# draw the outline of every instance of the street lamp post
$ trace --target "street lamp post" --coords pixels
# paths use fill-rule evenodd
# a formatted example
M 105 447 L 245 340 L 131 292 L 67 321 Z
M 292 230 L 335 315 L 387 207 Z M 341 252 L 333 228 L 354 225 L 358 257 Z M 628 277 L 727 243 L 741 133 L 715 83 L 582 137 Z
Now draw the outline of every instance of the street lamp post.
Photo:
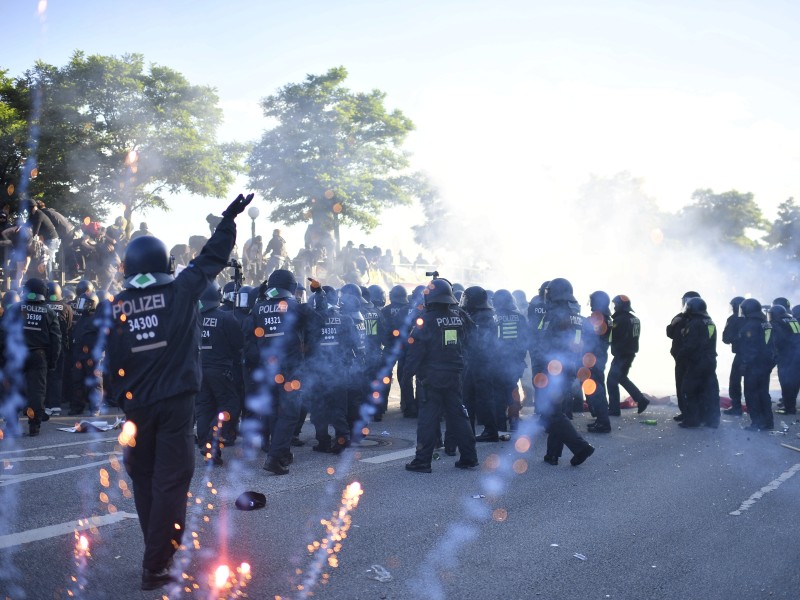
M 248 207 L 248 216 L 252 219 L 251 230 L 251 240 L 254 240 L 256 236 L 256 226 L 255 222 L 258 217 L 260 213 L 259 209 L 254 206 Z

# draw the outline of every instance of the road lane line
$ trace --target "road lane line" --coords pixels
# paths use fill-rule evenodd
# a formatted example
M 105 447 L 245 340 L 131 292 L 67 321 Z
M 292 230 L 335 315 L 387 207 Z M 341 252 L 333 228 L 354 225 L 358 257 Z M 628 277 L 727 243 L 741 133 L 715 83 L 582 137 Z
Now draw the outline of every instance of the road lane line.
M 775 479 L 745 500 L 738 509 L 728 514 L 734 516 L 739 516 L 751 507 L 766 494 L 775 490 L 793 476 L 800 470 L 800 462 L 787 470 Z
M 0 487 L 51 476 L 58 475 L 63 473 L 90 468 L 109 463 L 111 459 L 104 460 L 66 468 L 46 472 L 14 475 L 8 475 L 0 476 Z
M 416 454 L 416 448 L 409 448 L 404 450 L 384 454 L 360 460 L 361 462 L 377 464 L 407 458 Z
M 39 446 L 28 448 L 4 451 L 0 451 L 0 457 L 10 454 L 25 452 L 39 451 L 48 449 L 57 448 L 101 442 L 111 442 L 119 440 L 117 435 L 113 437 L 105 438 L 98 438 L 67 443 L 43 446 Z
M 130 519 L 139 519 L 136 514 L 120 511 L 112 514 L 100 516 L 94 516 L 88 519 L 84 519 L 28 530 L 22 532 L 0 536 L 0 549 L 6 548 L 60 536 L 72 534 L 76 531 L 81 531 L 95 527 L 108 525 Z

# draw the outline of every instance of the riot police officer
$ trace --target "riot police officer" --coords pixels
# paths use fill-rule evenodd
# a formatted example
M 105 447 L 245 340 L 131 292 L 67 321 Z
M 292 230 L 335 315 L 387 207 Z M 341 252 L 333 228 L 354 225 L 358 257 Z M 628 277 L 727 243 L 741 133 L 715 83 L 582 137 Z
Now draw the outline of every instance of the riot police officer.
M 69 377 L 70 385 L 70 405 L 68 413 L 71 416 L 83 415 L 87 408 L 97 408 L 103 395 L 103 378 L 98 375 L 98 368 L 96 359 L 101 352 L 97 347 L 99 331 L 99 325 L 95 316 L 98 299 L 94 293 L 88 292 L 79 298 L 80 316 L 72 329 L 70 371 Z
M 420 402 L 417 432 L 417 446 L 415 458 L 405 466 L 408 471 L 430 473 L 432 455 L 437 442 L 441 414 L 445 415 L 447 431 L 454 439 L 460 453 L 460 458 L 455 464 L 456 468 L 468 469 L 478 465 L 475 440 L 461 396 L 461 377 L 465 362 L 464 351 L 468 331 L 463 313 L 455 309 L 456 301 L 449 283 L 443 279 L 434 279 L 426 288 L 425 309 L 410 335 L 407 360 L 403 375 L 407 380 L 416 375 L 418 381 L 424 388 L 424 399 Z
M 752 431 L 773 430 L 774 422 L 769 391 L 769 378 L 774 365 L 774 348 L 772 338 L 772 326 L 766 319 L 760 302 L 754 298 L 748 298 L 741 303 L 740 312 L 745 320 L 739 334 L 739 351 L 741 355 L 744 372 L 744 392 L 751 424 L 745 428 Z
M 700 297 L 700 294 L 694 291 L 688 291 L 682 296 L 681 303 L 681 312 L 676 315 L 666 327 L 666 335 L 672 340 L 670 352 L 675 361 L 675 367 L 674 371 L 676 386 L 676 393 L 679 410 L 679 414 L 673 417 L 674 420 L 679 422 L 683 420 L 685 407 L 684 404 L 684 397 L 681 392 L 681 387 L 686 366 L 684 362 L 681 358 L 682 354 L 680 348 L 680 344 L 682 340 L 681 332 L 685 324 L 687 316 L 684 310 L 687 300 L 693 297 Z
M 580 436 L 562 410 L 563 401 L 571 395 L 571 388 L 578 375 L 578 370 L 583 358 L 582 333 L 585 329 L 584 319 L 574 308 L 576 304 L 571 283 L 564 278 L 555 278 L 548 283 L 544 293 L 548 305 L 541 324 L 539 364 L 544 366 L 544 370 L 534 374 L 534 384 L 538 387 L 536 401 L 545 431 L 548 435 L 545 462 L 552 465 L 557 465 L 565 444 L 572 453 L 571 464 L 577 467 L 593 454 L 595 448 Z
M 465 289 L 460 303 L 461 307 L 475 324 L 475 334 L 470 336 L 465 348 L 465 369 L 463 381 L 464 393 L 464 402 L 473 425 L 478 420 L 482 423 L 484 428 L 481 434 L 476 436 L 476 442 L 498 442 L 501 425 L 497 419 L 496 398 L 495 387 L 498 381 L 497 346 L 497 323 L 494 309 L 490 306 L 486 290 L 479 286 L 471 286 Z
M 518 311 L 510 290 L 500 289 L 495 292 L 493 300 L 497 327 L 497 343 L 498 353 L 495 359 L 496 369 L 499 384 L 496 389 L 497 397 L 495 404 L 497 412 L 496 421 L 498 428 L 503 429 L 508 418 L 508 431 L 517 431 L 521 407 L 521 402 L 517 384 L 526 367 L 525 360 L 528 350 L 528 329 L 526 317 Z
M 587 425 L 587 431 L 594 433 L 610 433 L 611 429 L 605 383 L 605 370 L 607 362 L 612 328 L 611 326 L 610 297 L 606 292 L 599 290 L 592 293 L 589 300 L 591 315 L 586 321 L 587 329 L 584 351 L 587 358 L 594 389 L 587 389 L 584 383 L 587 400 L 596 422 Z
M 532 298 L 528 306 L 527 313 L 527 317 L 529 329 L 529 354 L 531 365 L 531 373 L 535 379 L 536 373 L 543 373 L 546 369 L 546 363 L 541 353 L 540 339 L 542 334 L 542 328 L 547 309 L 547 302 L 545 296 L 546 289 L 551 281 L 544 281 L 541 285 L 536 296 Z M 535 404 L 536 391 L 538 388 L 533 380 L 534 388 L 534 402 Z M 534 408 L 538 413 L 538 407 Z
M 798 393 L 800 389 L 800 324 L 782 304 L 773 304 L 768 313 L 769 320 L 773 328 L 774 343 L 779 383 L 781 388 L 782 402 L 775 412 L 785 415 L 796 415 L 796 405 Z
M 743 414 L 742 401 L 742 379 L 743 375 L 742 362 L 741 358 L 738 353 L 739 341 L 738 343 L 739 333 L 744 322 L 744 318 L 739 313 L 740 306 L 745 298 L 738 296 L 731 299 L 730 304 L 732 311 L 731 315 L 727 319 L 723 332 L 722 339 L 723 343 L 731 346 L 731 350 L 734 356 L 730 371 L 729 380 L 729 394 L 731 401 L 731 407 L 724 411 L 725 415 L 740 416 Z
M 706 303 L 702 298 L 688 298 L 684 309 L 687 316 L 681 333 L 680 358 L 686 366 L 683 376 L 681 392 L 684 397 L 683 402 L 685 411 L 683 420 L 678 425 L 684 428 L 692 428 L 704 425 L 714 428 L 718 427 L 720 418 L 719 401 L 719 388 L 716 373 L 716 349 L 717 333 L 715 324 L 708 314 Z
M 128 245 L 124 259 L 124 289 L 99 311 L 111 320 L 107 354 L 113 395 L 124 409 L 127 419 L 135 428 L 135 443 L 125 448 L 125 467 L 133 482 L 134 499 L 145 544 L 141 585 L 144 590 L 157 589 L 172 580 L 170 569 L 172 556 L 181 543 L 186 521 L 186 498 L 194 469 L 194 403 L 201 384 L 199 353 L 198 300 L 207 286 L 224 268 L 235 242 L 236 232 L 235 219 L 254 198 L 251 194 L 246 197 L 240 195 L 229 205 L 214 233 L 200 252 L 176 278 L 171 273 L 169 256 L 164 242 L 152 236 L 140 236 Z
M 612 330 L 610 342 L 610 349 L 613 357 L 607 379 L 609 402 L 609 414 L 613 416 L 620 416 L 620 403 L 619 384 L 627 391 L 638 405 L 637 411 L 640 415 L 648 406 L 649 402 L 634 383 L 629 379 L 628 374 L 639 349 L 639 338 L 641 329 L 640 320 L 634 315 L 630 300 L 626 295 L 618 295 L 612 300 L 615 312 L 612 316 Z
M 380 310 L 373 304 L 370 289 L 361 286 L 362 304 L 361 312 L 364 318 L 366 337 L 366 385 L 373 411 L 372 420 L 378 422 L 382 421 L 383 416 L 387 409 L 388 395 L 388 387 L 382 382 L 383 378 L 381 372 L 384 363 L 382 345 L 386 337 L 386 323 Z
M 306 349 L 316 347 L 321 329 L 320 318 L 308 304 L 299 304 L 294 295 L 297 285 L 294 275 L 289 270 L 277 269 L 271 273 L 267 281 L 264 299 L 257 300 L 252 310 L 253 324 L 252 331 L 246 331 L 244 336 L 254 338 L 259 358 L 259 367 L 262 371 L 260 390 L 264 406 L 253 405 L 257 411 L 269 416 L 270 435 L 268 455 L 263 468 L 276 475 L 288 474 L 293 457 L 289 447 L 299 418 L 302 404 L 301 391 L 305 374 L 303 370 Z
M 61 350 L 61 329 L 56 313 L 47 306 L 45 297 L 47 290 L 45 282 L 37 278 L 30 278 L 25 282 L 21 302 L 8 310 L 16 310 L 21 316 L 24 341 L 29 351 L 24 366 L 29 436 L 39 435 L 41 421 L 46 419 L 44 408 L 48 370 L 55 369 Z
M 53 370 L 48 370 L 47 378 L 46 409 L 52 415 L 60 415 L 63 395 L 64 383 L 65 364 L 70 352 L 70 345 L 73 323 L 73 312 L 71 306 L 63 300 L 61 287 L 58 283 L 50 281 L 47 285 L 47 305 L 58 315 L 61 334 L 61 352 Z
M 231 311 L 221 309 L 220 288 L 214 280 L 209 283 L 200 298 L 200 315 L 201 339 L 200 352 L 202 368 L 202 379 L 201 388 L 196 398 L 196 424 L 198 445 L 205 460 L 217 465 L 222 464 L 223 431 L 224 425 L 239 414 L 240 406 L 236 385 L 235 369 L 240 368 L 243 343 L 244 339 L 240 325 Z

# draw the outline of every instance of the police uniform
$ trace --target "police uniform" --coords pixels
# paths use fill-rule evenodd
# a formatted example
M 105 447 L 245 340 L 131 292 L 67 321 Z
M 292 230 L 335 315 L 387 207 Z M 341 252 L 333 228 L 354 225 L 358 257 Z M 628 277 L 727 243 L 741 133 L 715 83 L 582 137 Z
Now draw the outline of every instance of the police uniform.
M 613 416 L 620 416 L 620 401 L 619 384 L 623 387 L 638 405 L 637 412 L 642 413 L 650 403 L 634 383 L 629 379 L 628 374 L 639 349 L 639 338 L 641 330 L 640 320 L 633 314 L 629 299 L 625 296 L 617 296 L 613 299 L 615 310 L 612 319 L 612 329 L 610 341 L 610 349 L 613 357 L 607 379 L 609 403 L 609 414 Z
M 388 395 L 391 384 L 392 371 L 397 364 L 397 380 L 402 383 L 402 368 L 405 362 L 404 358 L 408 336 L 411 326 L 411 322 L 407 292 L 403 286 L 397 285 L 390 290 L 389 304 L 380 309 L 385 323 L 385 337 L 383 343 L 383 367 L 391 381 L 386 386 L 385 394 L 388 401 Z M 406 411 L 403 402 L 403 395 L 401 391 L 401 410 L 405 416 Z M 413 397 L 413 383 L 411 393 Z
M 200 316 L 201 339 L 200 346 L 200 354 L 202 365 L 202 380 L 201 389 L 196 398 L 196 416 L 198 445 L 205 458 L 221 465 L 222 427 L 236 415 L 238 419 L 239 405 L 236 386 L 235 369 L 240 368 L 243 343 L 243 334 L 239 323 L 231 311 L 224 311 L 219 307 L 219 287 L 213 282 L 206 291 L 207 296 L 201 299 Z
M 361 310 L 364 320 L 366 337 L 365 341 L 366 375 L 367 387 L 374 412 L 372 419 L 380 422 L 387 409 L 388 395 L 388 387 L 381 380 L 383 375 L 382 370 L 384 364 L 382 344 L 386 337 L 386 330 L 387 326 L 382 313 L 375 306 L 370 300 L 363 295 L 365 289 L 361 289 L 364 302 Z
M 70 377 L 71 389 L 69 396 L 70 401 L 69 415 L 82 415 L 88 407 L 98 407 L 103 394 L 103 379 L 99 374 L 99 369 L 96 361 L 101 353 L 97 346 L 100 329 L 100 323 L 95 313 L 96 297 L 89 297 L 85 295 L 80 298 L 80 317 L 72 329 Z
M 800 389 L 800 323 L 782 306 L 774 305 L 770 308 L 769 315 L 773 330 L 778 376 L 781 392 L 783 407 L 777 409 L 778 414 L 796 414 L 796 405 L 798 393 Z
M 460 458 L 454 465 L 459 468 L 470 468 L 478 465 L 474 436 L 461 396 L 461 378 L 465 363 L 464 353 L 468 335 L 464 314 L 453 306 L 456 302 L 449 284 L 445 280 L 436 279 L 429 283 L 425 309 L 410 334 L 406 367 L 403 376 L 408 379 L 416 375 L 418 382 L 424 389 L 424 400 L 420 402 L 417 432 L 417 446 L 415 458 L 405 466 L 407 470 L 417 472 L 431 472 L 431 460 L 437 441 L 441 416 L 445 416 L 447 430 L 452 436 L 460 452 Z
M 461 300 L 461 307 L 469 316 L 475 327 L 474 335 L 469 336 L 466 348 L 466 361 L 463 382 L 463 397 L 473 428 L 477 418 L 483 425 L 484 429 L 475 439 L 479 442 L 498 442 L 500 425 L 497 420 L 497 409 L 495 405 L 497 400 L 496 387 L 498 383 L 498 332 L 495 311 L 489 304 L 486 290 L 478 286 L 471 286 L 465 290 Z
M 684 418 L 684 398 L 681 389 L 684 373 L 687 366 L 681 357 L 682 353 L 680 347 L 682 340 L 681 332 L 688 317 L 683 311 L 676 315 L 666 327 L 666 335 L 672 340 L 670 352 L 675 361 L 675 367 L 674 372 L 676 388 L 676 395 L 678 404 L 679 412 L 673 419 L 679 422 Z M 682 298 L 682 307 L 685 307 L 686 301 L 693 297 L 700 297 L 699 293 L 693 291 L 689 291 L 684 294 Z
M 543 282 L 538 291 L 538 295 L 533 297 L 530 302 L 527 310 L 529 354 L 531 365 L 531 372 L 534 378 L 537 373 L 543 373 L 546 369 L 546 363 L 543 356 L 541 343 L 542 331 L 544 320 L 547 310 L 547 303 L 545 299 L 545 290 L 550 281 Z M 537 392 L 538 388 L 533 380 L 534 398 L 534 404 L 535 412 L 539 412 L 535 402 Z
M 47 371 L 55 368 L 61 349 L 61 329 L 56 313 L 45 304 L 46 284 L 41 279 L 31 278 L 26 282 L 22 301 L 17 306 L 22 322 L 24 341 L 29 351 L 24 366 L 26 386 L 26 397 L 28 409 L 29 436 L 39 435 L 41 421 L 45 418 L 44 407 L 46 397 Z
M 607 364 L 611 332 L 610 298 L 604 291 L 597 291 L 590 295 L 591 314 L 586 321 L 587 328 L 584 345 L 584 353 L 588 360 L 584 366 L 589 366 L 591 379 L 594 383 L 594 390 L 587 392 L 586 397 L 592 413 L 596 420 L 587 426 L 587 431 L 595 433 L 611 433 L 609 410 L 605 382 L 605 369 Z
M 169 273 L 169 259 L 163 242 L 151 236 L 141 236 L 128 245 L 124 261 L 125 287 L 110 304 L 102 305 L 111 322 L 107 351 L 107 360 L 113 396 L 124 409 L 128 422 L 135 426 L 135 444 L 124 448 L 125 467 L 133 483 L 134 498 L 145 545 L 141 589 L 154 589 L 170 581 L 169 567 L 173 553 L 181 545 L 186 519 L 186 499 L 194 469 L 195 460 L 193 427 L 195 397 L 201 386 L 199 313 L 198 300 L 207 286 L 225 267 L 236 238 L 235 216 L 241 213 L 252 199 L 252 194 L 245 198 L 240 195 L 226 210 L 217 228 L 198 256 L 174 279 Z
M 770 374 L 774 366 L 774 340 L 772 340 L 772 326 L 761 311 L 761 304 L 754 297 L 742 301 L 741 312 L 745 319 L 739 334 L 739 351 L 741 355 L 744 372 L 744 394 L 751 423 L 746 429 L 753 430 L 771 430 L 774 426 L 774 417 L 772 411 L 769 389 Z
M 739 314 L 739 308 L 744 298 L 739 296 L 732 299 L 730 303 L 732 309 L 732 313 L 727 319 L 726 324 L 723 330 L 722 339 L 723 343 L 730 345 L 733 356 L 729 377 L 728 394 L 731 400 L 731 407 L 724 411 L 726 415 L 741 416 L 743 412 L 742 403 L 742 380 L 743 374 L 742 361 L 738 351 L 738 339 L 740 330 L 745 320 Z
M 700 298 L 687 299 L 686 308 L 687 319 L 681 332 L 682 340 L 680 345 L 681 351 L 680 357 L 686 366 L 683 376 L 681 392 L 684 397 L 684 419 L 678 424 L 686 429 L 703 425 L 714 428 L 718 427 L 720 418 L 719 403 L 719 389 L 716 373 L 716 351 L 717 333 L 715 324 L 706 311 L 706 303 Z
M 508 416 L 509 431 L 516 431 L 521 405 L 517 384 L 525 368 L 525 360 L 528 350 L 527 335 L 528 331 L 527 320 L 516 308 L 513 297 L 509 291 L 500 289 L 496 291 L 493 299 L 497 329 L 497 343 L 498 353 L 494 360 L 497 366 L 498 385 L 496 389 L 496 422 L 502 430 Z
M 594 452 L 594 448 L 579 435 L 561 408 L 565 398 L 571 396 L 571 386 L 576 379 L 579 367 L 582 363 L 584 353 L 582 336 L 585 329 L 584 318 L 571 307 L 571 303 L 575 303 L 571 285 L 566 279 L 558 278 L 549 282 L 546 291 L 548 307 L 541 326 L 540 355 L 546 369 L 533 375 L 537 390 L 537 405 L 545 430 L 548 435 L 545 462 L 552 465 L 557 465 L 565 445 L 573 454 L 571 465 L 576 466 L 582 463 Z
M 74 315 L 71 306 L 61 298 L 61 288 L 51 281 L 48 285 L 48 293 L 47 304 L 58 316 L 61 334 L 61 350 L 55 368 L 47 373 L 47 389 L 45 406 L 55 414 L 60 413 L 63 396 L 63 391 L 66 386 L 64 381 L 65 363 L 70 353 L 70 346 Z

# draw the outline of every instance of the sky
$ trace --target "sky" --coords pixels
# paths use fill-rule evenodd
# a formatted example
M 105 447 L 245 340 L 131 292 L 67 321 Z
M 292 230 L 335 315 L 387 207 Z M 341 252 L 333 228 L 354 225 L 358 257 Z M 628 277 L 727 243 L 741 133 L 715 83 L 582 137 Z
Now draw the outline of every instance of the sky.
M 19 75 L 38 59 L 63 66 L 75 50 L 102 55 L 143 54 L 147 62 L 168 66 L 184 74 L 190 82 L 215 87 L 225 114 L 220 140 L 256 141 L 266 126 L 258 102 L 283 86 L 340 65 L 348 69 L 347 87 L 361 92 L 375 88 L 385 91 L 387 107 L 401 109 L 417 126 L 406 142 L 414 168 L 426 172 L 455 211 L 453 234 L 468 244 L 472 234 L 466 220 L 496 230 L 497 247 L 486 248 L 523 280 L 505 283 L 533 294 L 541 281 L 560 275 L 587 279 L 580 292 L 581 299 L 604 282 L 611 293 L 666 296 L 676 312 L 684 289 L 707 287 L 718 293 L 719 322 L 730 293 L 757 294 L 759 290 L 737 290 L 697 257 L 656 256 L 661 275 L 654 290 L 650 249 L 632 250 L 627 229 L 611 222 L 581 227 L 547 220 L 547 208 L 571 199 L 590 176 L 607 177 L 626 171 L 643 181 L 644 190 L 665 211 L 674 212 L 689 203 L 694 189 L 751 191 L 768 218 L 774 218 L 779 202 L 800 194 L 800 37 L 800 4 L 786 1 L 625 1 L 575 0 L 560 2 L 533 0 L 342 1 L 142 0 L 137 2 L 0 0 L 0 19 L 4 24 L 0 67 Z M 220 211 L 247 183 L 241 179 L 225 199 L 173 198 L 171 213 L 145 215 L 152 230 L 170 244 L 184 242 L 190 234 L 207 232 L 205 215 Z M 342 238 L 416 255 L 409 226 L 421 222 L 419 207 L 389 210 L 372 236 L 346 229 Z M 601 250 L 609 259 L 587 272 L 583 259 L 598 252 L 579 243 L 542 263 L 529 249 L 592 235 L 590 227 L 619 226 L 618 246 Z M 268 222 L 269 205 L 256 196 L 258 232 L 267 236 L 277 224 Z M 284 228 L 291 253 L 301 245 L 303 227 Z M 249 232 L 251 223 L 243 219 L 240 228 Z

